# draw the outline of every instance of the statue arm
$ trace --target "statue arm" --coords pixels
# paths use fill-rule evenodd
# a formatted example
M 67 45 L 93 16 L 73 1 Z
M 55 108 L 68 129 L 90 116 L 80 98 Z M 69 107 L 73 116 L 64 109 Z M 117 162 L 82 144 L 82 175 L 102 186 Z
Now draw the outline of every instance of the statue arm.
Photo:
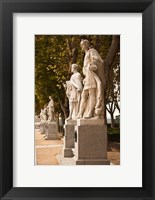
M 85 74 L 86 76 L 86 70 L 84 65 L 82 71 L 84 76 Z
M 82 90 L 82 78 L 80 74 L 77 74 L 76 78 L 72 79 L 71 80 L 72 85 L 79 91 Z
M 97 69 L 97 67 L 99 63 L 103 63 L 103 61 L 99 54 L 98 53 L 95 49 L 91 49 L 90 52 L 90 64 L 91 68 L 90 66 L 91 70 L 96 71 Z
M 70 97 L 70 91 L 71 85 L 70 81 L 66 81 L 66 94 L 69 99 Z

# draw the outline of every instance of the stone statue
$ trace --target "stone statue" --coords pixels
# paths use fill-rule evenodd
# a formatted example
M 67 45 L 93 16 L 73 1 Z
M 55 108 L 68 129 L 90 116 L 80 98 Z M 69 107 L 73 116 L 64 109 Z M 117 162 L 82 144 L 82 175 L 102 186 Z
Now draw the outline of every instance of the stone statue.
M 49 114 L 48 121 L 49 122 L 53 122 L 54 120 L 54 101 L 52 97 L 50 95 L 49 98 L 50 100 L 47 107 L 48 111 L 48 116 Z
M 83 65 L 83 73 L 85 77 L 83 81 L 84 87 L 81 95 L 81 99 L 79 112 L 77 118 L 85 118 L 87 119 L 95 117 L 96 118 L 103 118 L 103 85 L 100 78 L 99 79 L 99 74 L 102 70 L 103 73 L 103 61 L 99 54 L 94 48 L 90 47 L 90 44 L 88 40 L 82 40 L 81 43 L 81 47 L 85 52 L 84 62 Z
M 40 116 L 40 121 L 41 119 L 40 126 L 40 131 L 43 135 L 45 133 L 46 135 L 47 129 L 47 118 L 48 120 L 47 113 L 47 108 L 45 104 L 44 109 L 41 109 Z
M 40 120 L 42 121 L 46 121 L 46 116 L 44 114 L 44 109 L 41 109 L 40 116 Z
M 82 79 L 81 75 L 78 71 L 78 65 L 76 64 L 72 64 L 72 66 L 71 70 L 73 74 L 70 79 L 70 81 L 66 81 L 67 88 L 66 93 L 67 96 L 69 100 L 69 117 L 66 119 L 69 120 L 73 119 L 77 116 L 79 108 L 80 101 L 81 97 L 82 87 Z
M 49 100 L 50 100 L 47 107 L 48 113 L 47 128 L 47 130 L 45 136 L 45 140 L 52 140 L 59 139 L 58 132 L 58 125 L 55 119 L 55 117 L 54 110 L 55 112 L 54 105 L 54 101 L 52 97 L 50 96 L 49 95 Z

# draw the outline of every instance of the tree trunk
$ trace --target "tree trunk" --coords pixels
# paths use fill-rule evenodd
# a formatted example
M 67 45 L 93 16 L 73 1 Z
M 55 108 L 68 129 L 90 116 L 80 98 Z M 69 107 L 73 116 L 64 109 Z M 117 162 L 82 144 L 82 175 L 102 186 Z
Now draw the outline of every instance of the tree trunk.
M 112 41 L 112 42 L 106 57 L 104 61 L 105 78 L 105 89 L 106 89 L 108 78 L 110 69 L 112 65 L 115 58 L 117 52 L 118 52 L 120 44 L 120 36 L 118 35 L 114 35 Z
M 71 62 L 72 64 L 77 62 L 78 50 L 78 48 L 74 48 L 72 52 L 72 58 Z
M 78 50 L 78 49 L 73 42 L 70 42 L 72 41 L 68 39 L 66 40 L 67 42 L 67 47 L 69 55 L 69 60 L 70 72 L 71 70 L 71 66 L 72 64 L 77 62 Z
M 60 106 L 64 114 L 65 119 L 67 119 L 68 115 L 68 112 L 66 108 L 60 100 L 59 99 Z
M 110 70 L 111 67 L 115 58 L 117 52 L 118 52 L 120 44 L 120 36 L 118 35 L 114 35 L 116 36 L 113 36 L 112 42 L 106 57 L 104 61 L 104 114 L 105 122 L 107 121 L 106 118 L 106 93 L 108 78 Z
M 120 108 L 118 104 L 118 103 L 119 102 L 115 103 L 115 105 L 119 112 L 120 114 Z
M 113 113 L 114 112 L 110 113 L 111 119 L 111 128 L 114 128 L 115 125 Z

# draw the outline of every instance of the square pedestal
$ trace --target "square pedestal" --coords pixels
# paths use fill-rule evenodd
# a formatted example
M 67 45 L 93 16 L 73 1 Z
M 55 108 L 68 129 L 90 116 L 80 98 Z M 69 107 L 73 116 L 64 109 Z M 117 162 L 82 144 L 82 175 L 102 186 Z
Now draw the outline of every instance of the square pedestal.
M 75 132 L 74 128 L 76 124 L 76 121 L 74 120 L 69 120 L 71 121 L 66 121 L 65 124 L 65 131 L 64 144 L 63 153 L 64 157 L 73 157 L 74 155 L 72 150 L 75 146 L 74 135 L 74 130 Z
M 48 125 L 47 132 L 45 138 L 45 140 L 58 140 L 59 139 L 58 134 L 58 124 L 55 122 L 49 122 Z
M 47 123 L 42 121 L 39 126 L 39 132 L 42 134 L 47 134 L 47 130 L 48 126 L 47 128 Z
M 76 127 L 75 125 L 76 136 L 75 141 L 75 155 L 74 160 L 75 158 L 76 165 L 109 165 L 111 161 L 107 160 L 107 128 L 103 121 L 99 119 L 94 119 L 92 124 L 91 126 L 90 120 L 78 120 L 77 125 Z

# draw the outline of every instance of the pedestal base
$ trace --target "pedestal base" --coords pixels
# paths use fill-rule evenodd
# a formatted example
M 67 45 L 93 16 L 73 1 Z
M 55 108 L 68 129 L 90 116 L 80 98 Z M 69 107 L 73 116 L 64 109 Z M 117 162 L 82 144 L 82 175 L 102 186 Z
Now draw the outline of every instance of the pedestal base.
M 71 148 L 63 148 L 63 156 L 66 157 L 74 157 L 74 156 L 73 152 Z
M 91 159 L 93 160 L 89 159 L 91 160 L 87 159 L 77 159 L 79 160 L 75 160 L 76 165 L 110 165 L 110 161 L 107 159 L 100 159 L 102 160 L 96 159 Z
M 58 126 L 56 122 L 49 122 L 47 132 L 45 138 L 45 140 L 58 140 L 59 139 L 58 134 Z
M 64 157 L 73 157 L 74 155 L 72 150 L 75 146 L 74 135 L 74 130 L 75 132 L 74 128 L 76 124 L 76 120 L 68 120 L 70 121 L 65 121 L 65 131 L 64 144 L 63 153 L 62 153 Z
M 67 166 L 70 165 L 75 165 L 75 160 L 72 158 L 64 158 L 63 155 L 57 155 L 56 158 L 58 161 L 59 165 Z
M 48 128 L 47 123 L 42 121 L 40 124 L 39 131 L 41 134 L 47 134 L 47 132 Z
M 35 129 L 39 129 L 40 127 L 40 122 L 35 122 Z
M 81 123 L 78 119 L 77 126 L 75 126 L 76 135 L 75 144 L 75 158 L 76 165 L 109 165 L 111 161 L 107 160 L 107 128 L 104 124 L 102 120 L 94 119 L 92 124 L 91 126 L 90 120 L 81 121 Z

